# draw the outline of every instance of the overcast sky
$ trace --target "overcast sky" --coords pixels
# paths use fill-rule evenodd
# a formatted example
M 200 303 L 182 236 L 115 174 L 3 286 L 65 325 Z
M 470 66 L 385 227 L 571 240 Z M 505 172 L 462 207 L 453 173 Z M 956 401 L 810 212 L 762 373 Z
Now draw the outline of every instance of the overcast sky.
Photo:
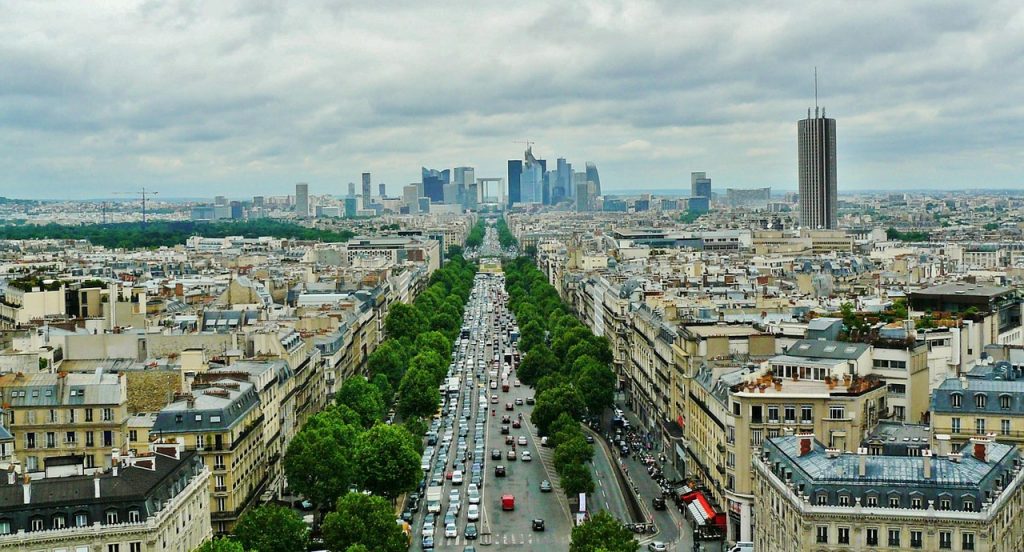
M 578 2 L 294 1 L 80 2 L 2 2 L 0 13 L 0 195 L 12 197 L 100 197 L 146 185 L 169 197 L 292 193 L 294 182 L 309 181 L 311 194 L 341 193 L 367 169 L 394 194 L 419 177 L 419 167 L 476 166 L 478 177 L 505 176 L 506 160 L 523 156 L 519 140 L 532 139 L 537 157 L 597 163 L 604 189 L 689 188 L 689 171 L 708 171 L 715 188 L 770 186 L 778 190 L 796 188 L 796 123 L 813 103 L 813 66 L 818 65 L 820 102 L 837 121 L 839 191 L 874 189 L 1024 187 L 1024 3 L 1019 1 L 741 2 Z

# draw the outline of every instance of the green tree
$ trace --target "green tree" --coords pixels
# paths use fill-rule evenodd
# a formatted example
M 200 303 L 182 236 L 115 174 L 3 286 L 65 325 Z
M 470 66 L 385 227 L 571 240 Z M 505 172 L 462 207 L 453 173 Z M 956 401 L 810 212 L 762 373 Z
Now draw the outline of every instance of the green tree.
M 284 458 L 284 470 L 291 488 L 323 508 L 331 509 L 336 499 L 347 491 L 355 480 L 356 470 L 352 460 L 352 450 L 360 430 L 354 420 L 345 421 L 345 408 L 335 406 L 313 415 L 290 442 Z M 358 418 L 350 413 L 349 418 Z
M 523 356 L 522 360 L 517 370 L 517 374 L 520 380 L 524 383 L 531 386 L 535 385 L 540 378 L 546 375 L 556 372 L 559 368 L 559 364 L 557 359 L 550 349 L 545 345 L 542 344 L 535 347 Z
M 419 454 L 415 449 L 408 431 L 402 426 L 378 424 L 362 434 L 357 440 L 353 455 L 355 463 L 360 469 L 360 479 L 364 488 L 378 495 L 393 499 L 402 493 L 415 488 L 422 476 Z
M 235 527 L 234 532 L 240 543 L 246 550 L 254 552 L 306 552 L 309 529 L 298 513 L 288 508 L 271 504 L 266 504 L 257 507 L 242 515 Z
M 338 501 L 337 510 L 326 515 L 322 527 L 325 544 L 331 552 L 344 552 L 354 545 L 362 545 L 375 552 L 407 552 L 407 539 L 401 528 L 396 524 L 394 511 L 388 501 L 381 497 L 354 492 L 349 492 Z
M 604 510 L 601 510 L 584 523 L 574 527 L 572 531 L 569 552 L 594 552 L 600 549 L 609 552 L 635 552 L 639 545 L 630 531 L 624 527 L 623 523 Z
M 520 350 L 527 354 L 530 351 L 536 346 L 544 343 L 544 330 L 540 324 L 535 320 L 531 320 L 522 327 L 519 342 Z
M 595 487 L 590 468 L 584 464 L 568 464 L 559 471 L 560 481 L 563 490 L 569 497 L 577 495 L 580 493 L 593 493 Z
M 399 387 L 398 412 L 402 417 L 418 416 L 423 417 L 428 417 L 434 414 L 440 401 L 440 394 L 433 374 L 420 367 L 409 368 L 403 377 Z
M 360 543 L 361 544 L 354 544 L 345 549 L 345 552 L 370 552 L 370 549 L 364 545 Z
M 596 415 L 602 413 L 604 409 L 613 406 L 614 400 L 614 391 L 616 383 L 616 378 L 610 367 L 588 357 L 581 357 L 587 361 L 577 373 L 576 382 L 589 414 Z
M 390 400 L 394 397 L 395 391 L 387 377 L 383 374 L 375 374 L 370 381 L 370 382 L 379 392 L 386 405 L 392 401 Z
M 348 406 L 360 416 L 361 425 L 365 428 L 369 428 L 382 419 L 386 410 L 386 405 L 379 389 L 368 381 L 364 376 L 356 375 L 346 380 L 338 391 L 336 397 L 337 404 Z
M 397 387 L 409 362 L 410 356 L 409 351 L 401 341 L 394 339 L 387 339 L 377 347 L 369 356 L 367 360 L 367 368 L 369 373 L 373 375 L 383 374 L 387 377 L 392 387 Z
M 445 361 L 434 351 L 428 350 L 417 353 L 411 360 L 409 366 L 410 370 L 416 368 L 424 370 L 431 374 L 434 379 L 434 387 L 439 386 L 447 373 L 447 367 Z
M 424 442 L 422 437 L 427 431 L 430 428 L 424 418 L 416 417 L 411 417 L 403 419 L 402 426 L 406 429 L 410 436 L 414 448 L 418 454 L 422 454 L 424 449 Z
M 535 407 L 531 414 L 531 420 L 537 428 L 540 435 L 548 435 L 550 426 L 561 414 L 565 413 L 574 419 L 580 420 L 585 410 L 584 402 L 578 390 L 570 385 L 564 385 L 546 390 L 537 397 Z
M 388 337 L 395 339 L 406 339 L 411 343 L 419 333 L 425 332 L 428 328 L 428 321 L 420 310 L 411 305 L 404 303 L 398 302 L 391 305 L 387 316 L 385 320 L 385 329 Z
M 585 440 L 585 436 L 579 422 L 571 417 L 568 413 L 563 412 L 559 416 L 549 427 L 549 445 L 557 448 L 558 444 L 578 436 Z
M 559 443 L 555 448 L 553 456 L 553 463 L 557 471 L 561 474 L 564 469 L 573 464 L 584 464 L 588 462 L 592 459 L 594 452 L 592 447 L 586 442 L 585 438 L 582 434 L 578 434 Z
M 206 541 L 192 552 L 245 552 L 245 550 L 239 542 L 225 538 L 217 538 Z
M 451 353 L 452 345 L 451 341 L 442 333 L 438 331 L 427 331 L 416 336 L 414 350 L 419 351 L 434 351 L 441 357 L 444 362 L 449 362 Z

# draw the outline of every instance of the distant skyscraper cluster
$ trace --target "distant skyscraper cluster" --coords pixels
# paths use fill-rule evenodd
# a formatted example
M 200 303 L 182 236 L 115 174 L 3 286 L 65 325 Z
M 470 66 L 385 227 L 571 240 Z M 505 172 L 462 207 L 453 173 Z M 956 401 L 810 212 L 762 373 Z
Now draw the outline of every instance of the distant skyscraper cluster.
M 304 218 L 309 216 L 309 197 L 308 192 L 309 188 L 307 183 L 298 183 L 295 187 L 295 212 L 297 217 Z
M 596 164 L 587 161 L 585 172 L 578 173 L 573 171 L 572 164 L 567 162 L 565 158 L 558 158 L 554 170 L 547 170 L 547 160 L 537 158 L 532 151 L 532 147 L 528 145 L 522 160 L 508 160 L 508 204 L 538 204 L 549 205 L 574 201 L 578 210 L 588 210 L 596 197 L 601 196 L 601 184 Z
M 824 107 L 820 110 L 815 106 L 813 119 L 809 108 L 807 118 L 798 122 L 798 164 L 800 225 L 805 228 L 818 229 L 835 229 L 837 225 L 836 120 L 825 117 Z

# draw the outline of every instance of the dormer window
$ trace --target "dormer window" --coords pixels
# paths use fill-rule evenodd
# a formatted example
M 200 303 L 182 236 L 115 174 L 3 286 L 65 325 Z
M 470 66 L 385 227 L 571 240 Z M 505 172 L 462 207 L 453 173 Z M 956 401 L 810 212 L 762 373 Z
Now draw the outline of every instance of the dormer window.
M 1005 394 L 1000 395 L 1000 408 L 1004 410 L 1009 410 L 1012 405 L 1012 396 Z
M 962 395 L 959 393 L 954 393 L 950 395 L 950 403 L 953 408 L 960 408 L 962 405 Z
M 987 402 L 987 395 L 979 393 L 974 395 L 975 403 L 976 408 L 982 409 L 986 408 Z

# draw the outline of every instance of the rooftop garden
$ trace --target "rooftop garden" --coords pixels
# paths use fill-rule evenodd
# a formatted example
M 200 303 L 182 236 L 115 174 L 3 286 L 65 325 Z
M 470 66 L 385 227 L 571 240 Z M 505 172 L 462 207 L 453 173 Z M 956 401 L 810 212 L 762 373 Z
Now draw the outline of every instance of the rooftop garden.
M 38 275 L 30 275 L 11 280 L 7 285 L 23 291 L 29 292 L 36 288 L 45 291 L 54 291 L 59 290 L 63 283 L 62 281 L 55 279 L 44 278 Z

